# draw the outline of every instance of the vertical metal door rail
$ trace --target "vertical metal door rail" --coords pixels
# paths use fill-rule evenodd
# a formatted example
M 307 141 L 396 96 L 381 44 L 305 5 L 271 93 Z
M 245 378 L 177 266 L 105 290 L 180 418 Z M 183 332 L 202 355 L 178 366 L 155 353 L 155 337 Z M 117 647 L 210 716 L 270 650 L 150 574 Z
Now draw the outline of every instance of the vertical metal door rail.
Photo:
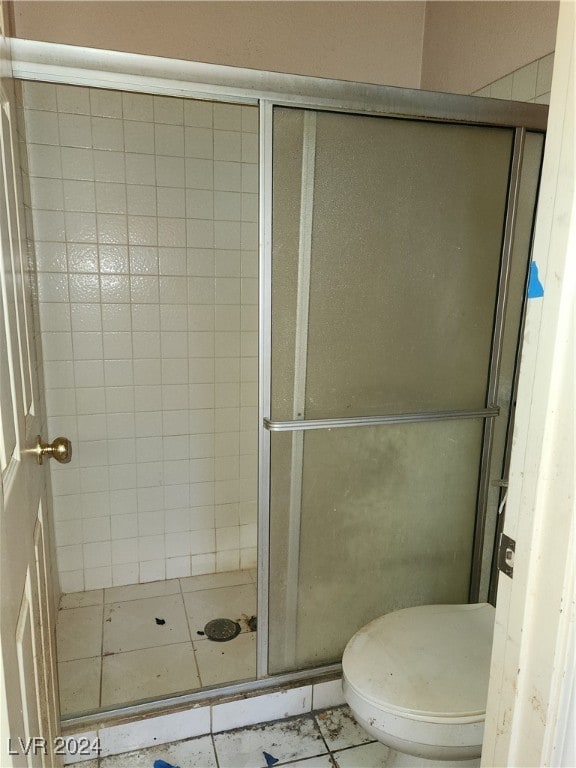
M 294 364 L 293 419 L 303 419 L 305 415 L 305 402 L 308 342 L 308 330 L 314 187 L 316 147 L 316 112 L 308 110 L 304 114 L 302 153 L 298 266 Z M 296 431 L 292 436 L 288 524 L 285 622 L 284 663 L 288 669 L 296 665 L 297 628 L 300 551 L 300 538 L 304 444 L 304 432 Z
M 269 602 L 270 511 L 270 433 L 264 427 L 264 418 L 270 414 L 271 370 L 271 303 L 272 283 L 271 264 L 272 242 L 272 145 L 273 107 L 271 102 L 262 100 L 260 104 L 259 125 L 259 336 L 259 403 L 258 452 L 259 476 L 258 499 L 258 618 L 256 671 L 258 678 L 266 677 L 268 672 Z
M 489 372 L 489 376 L 486 402 L 490 405 L 497 405 L 505 317 L 509 286 L 511 261 L 517 213 L 523 154 L 526 132 L 525 128 L 516 128 L 515 132 L 507 197 L 506 210 L 496 308 Z M 473 543 L 469 597 L 470 602 L 477 602 L 480 598 L 480 583 L 486 521 L 488 495 L 490 479 L 490 467 L 494 429 L 494 419 L 486 419 L 484 429 L 479 480 L 476 519 Z

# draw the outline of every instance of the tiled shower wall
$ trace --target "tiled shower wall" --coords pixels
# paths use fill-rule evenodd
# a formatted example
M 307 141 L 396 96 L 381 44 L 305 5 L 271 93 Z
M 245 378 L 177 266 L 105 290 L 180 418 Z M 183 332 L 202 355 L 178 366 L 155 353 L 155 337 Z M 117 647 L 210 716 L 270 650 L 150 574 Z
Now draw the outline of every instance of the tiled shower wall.
M 521 68 L 476 91 L 473 95 L 510 100 L 549 104 L 553 68 L 554 52 Z
M 70 436 L 75 451 L 71 465 L 51 465 L 61 590 L 67 592 L 255 566 L 256 554 L 257 424 L 257 146 L 258 112 L 254 107 L 37 83 L 23 85 L 33 229 L 37 261 L 49 437 Z

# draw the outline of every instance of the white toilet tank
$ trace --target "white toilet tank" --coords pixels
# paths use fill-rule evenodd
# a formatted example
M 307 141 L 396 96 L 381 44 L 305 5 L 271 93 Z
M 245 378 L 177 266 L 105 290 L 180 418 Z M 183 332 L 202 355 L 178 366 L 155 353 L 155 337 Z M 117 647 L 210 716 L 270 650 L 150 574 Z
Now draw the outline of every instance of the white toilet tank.
M 462 760 L 480 756 L 484 725 L 495 612 L 490 604 L 419 606 L 389 613 L 371 622 L 354 635 L 346 647 L 343 658 L 343 675 L 345 696 L 356 718 L 376 739 L 401 752 L 437 760 Z

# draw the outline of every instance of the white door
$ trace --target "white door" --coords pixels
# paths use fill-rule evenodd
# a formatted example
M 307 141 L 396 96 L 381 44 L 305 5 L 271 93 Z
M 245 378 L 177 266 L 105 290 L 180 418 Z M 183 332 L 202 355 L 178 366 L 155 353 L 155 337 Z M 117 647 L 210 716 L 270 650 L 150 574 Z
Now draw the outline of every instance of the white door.
M 59 758 L 51 753 L 59 722 L 54 631 L 55 609 L 51 564 L 51 540 L 45 505 L 46 469 L 38 464 L 34 452 L 26 452 L 35 445 L 41 427 L 31 304 L 30 278 L 24 229 L 21 183 L 17 146 L 15 98 L 9 67 L 9 52 L 2 19 L 0 102 L 0 469 L 0 719 L 1 723 L 0 764 L 3 768 L 11 766 L 57 766 Z
M 576 291 L 576 193 L 574 173 L 575 120 L 575 63 L 576 7 L 573 2 L 563 2 L 560 7 L 549 120 L 533 252 L 544 290 L 543 297 L 528 301 L 504 532 L 516 542 L 513 578 L 500 574 L 496 614 L 496 621 L 482 763 L 483 767 L 575 766 L 574 741 L 574 651 L 574 545 L 574 443 L 575 371 L 574 306 Z

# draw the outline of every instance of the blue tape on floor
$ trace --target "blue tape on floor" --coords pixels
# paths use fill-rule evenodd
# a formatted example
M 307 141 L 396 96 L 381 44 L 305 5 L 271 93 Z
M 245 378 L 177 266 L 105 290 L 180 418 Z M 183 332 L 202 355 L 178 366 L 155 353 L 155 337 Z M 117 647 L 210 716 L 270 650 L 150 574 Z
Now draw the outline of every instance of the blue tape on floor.
M 174 765 L 168 763 L 161 759 L 158 759 L 154 761 L 153 768 L 178 768 L 178 766 L 172 766 Z
M 264 751 L 263 750 L 263 755 L 266 761 L 266 763 L 268 767 L 269 768 L 279 762 L 279 759 L 274 757 L 268 753 Z
M 528 289 L 527 295 L 529 299 L 544 297 L 544 289 L 539 279 L 538 272 L 538 268 L 535 262 L 531 262 L 530 267 Z

